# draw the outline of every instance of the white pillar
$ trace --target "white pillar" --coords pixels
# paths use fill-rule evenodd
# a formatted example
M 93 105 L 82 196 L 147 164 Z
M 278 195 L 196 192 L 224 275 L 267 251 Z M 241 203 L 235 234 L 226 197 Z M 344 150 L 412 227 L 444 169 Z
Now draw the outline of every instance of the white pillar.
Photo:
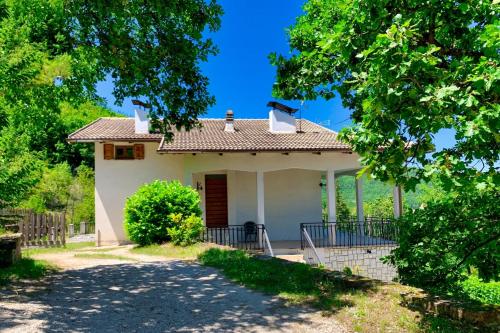
M 262 171 L 257 171 L 256 177 L 257 185 L 257 223 L 260 224 L 265 224 L 265 220 L 264 191 L 264 172 Z
M 364 222 L 363 197 L 363 192 L 362 194 L 363 184 L 363 178 L 355 178 L 356 196 L 356 213 L 358 222 Z
M 326 187 L 327 191 L 328 209 L 328 222 L 336 222 L 337 218 L 336 201 L 336 189 L 335 174 L 334 170 L 327 170 L 327 183 Z
M 401 217 L 402 213 L 403 213 L 402 200 L 402 191 L 400 186 L 395 186 L 393 190 L 393 197 L 394 217 L 397 218 Z
M 336 196 L 336 189 L 335 174 L 334 170 L 329 169 L 327 172 L 327 187 L 328 213 L 328 222 L 337 222 Z M 334 223 L 333 225 L 329 225 L 328 229 L 328 238 L 332 246 L 336 244 L 336 226 Z

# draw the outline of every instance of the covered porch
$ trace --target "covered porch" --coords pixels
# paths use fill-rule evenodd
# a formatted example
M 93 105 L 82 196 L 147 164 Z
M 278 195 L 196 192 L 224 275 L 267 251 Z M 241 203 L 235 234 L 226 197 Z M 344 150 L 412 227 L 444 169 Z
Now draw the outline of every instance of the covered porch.
M 336 181 L 338 177 L 352 176 L 356 190 L 356 215 L 351 221 L 361 225 L 365 223 L 365 217 L 363 209 L 363 180 L 354 177 L 359 168 L 359 163 L 348 154 L 334 153 L 313 154 L 309 153 L 279 154 L 268 153 L 264 154 L 192 154 L 185 176 L 185 183 L 190 185 L 200 193 L 203 216 L 207 228 L 219 228 L 217 235 L 219 239 L 228 238 L 227 242 L 250 242 L 245 235 L 244 224 L 249 221 L 264 227 L 272 248 L 294 253 L 303 247 L 303 237 L 300 223 L 320 223 L 329 222 L 333 227 L 337 221 L 336 192 Z M 331 229 L 329 238 L 329 246 L 348 246 L 352 241 L 342 241 L 349 239 L 341 229 L 337 230 Z M 393 192 L 394 198 L 394 216 L 398 217 L 402 212 L 400 187 L 395 187 Z M 322 208 L 322 196 L 326 191 L 327 209 Z M 255 247 L 263 245 L 261 237 L 257 237 Z M 207 160 L 213 166 L 207 168 Z M 329 166 L 333 164 L 335 168 Z

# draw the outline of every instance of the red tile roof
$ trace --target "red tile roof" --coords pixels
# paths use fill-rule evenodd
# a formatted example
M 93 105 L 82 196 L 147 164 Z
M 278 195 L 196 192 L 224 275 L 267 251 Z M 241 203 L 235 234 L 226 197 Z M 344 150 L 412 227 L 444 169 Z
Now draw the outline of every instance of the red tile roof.
M 199 119 L 202 124 L 202 129 L 194 129 L 188 132 L 182 131 L 174 131 L 174 136 L 171 142 L 164 142 L 162 134 L 135 134 L 134 118 L 102 118 L 69 135 L 68 140 L 73 142 L 112 141 L 161 141 L 158 151 L 163 152 L 244 152 L 277 151 L 283 152 L 290 151 L 350 151 L 350 146 L 337 140 L 337 133 L 307 120 L 297 120 L 297 129 L 302 131 L 295 133 L 270 133 L 268 119 L 234 119 L 235 132 L 224 132 L 225 119 Z

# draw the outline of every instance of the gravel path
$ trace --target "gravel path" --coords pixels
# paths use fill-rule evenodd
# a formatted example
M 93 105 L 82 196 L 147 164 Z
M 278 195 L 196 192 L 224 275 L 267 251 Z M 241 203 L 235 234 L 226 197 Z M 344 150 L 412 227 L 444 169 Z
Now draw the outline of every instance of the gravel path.
M 335 319 L 323 317 L 319 312 L 304 307 L 286 306 L 277 298 L 252 291 L 228 281 L 217 270 L 190 262 L 176 260 L 171 261 L 140 263 L 122 263 L 67 270 L 52 277 L 40 287 L 27 289 L 18 294 L 11 290 L 0 290 L 0 332 L 267 332 L 347 332 Z

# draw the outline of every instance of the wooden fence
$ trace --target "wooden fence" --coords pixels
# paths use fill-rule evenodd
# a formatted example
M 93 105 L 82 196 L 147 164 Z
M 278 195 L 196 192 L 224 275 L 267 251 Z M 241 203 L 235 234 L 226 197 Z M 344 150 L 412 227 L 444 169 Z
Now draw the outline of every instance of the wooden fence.
M 4 209 L 0 211 L 0 215 L 4 222 L 9 220 L 11 224 L 17 224 L 19 232 L 22 233 L 21 246 L 65 246 L 65 217 L 63 213 L 44 213 L 40 214 L 32 212 L 31 210 L 17 209 Z

